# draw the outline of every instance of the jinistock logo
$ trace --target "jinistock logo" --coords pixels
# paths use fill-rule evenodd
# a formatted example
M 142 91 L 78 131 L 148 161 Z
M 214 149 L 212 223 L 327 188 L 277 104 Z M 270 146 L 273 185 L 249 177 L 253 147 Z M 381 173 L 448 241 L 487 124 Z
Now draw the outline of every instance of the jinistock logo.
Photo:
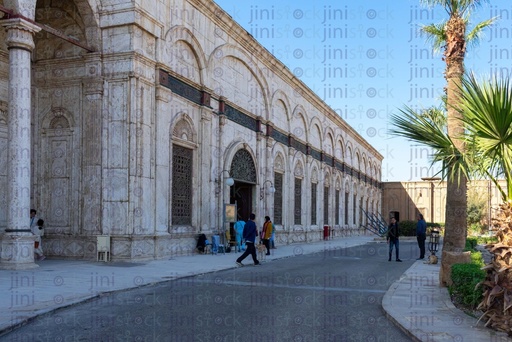
M 346 120 L 357 120 L 355 119 L 364 120 L 376 120 L 374 119 L 382 120 L 387 120 L 391 112 L 389 106 L 378 108 L 372 108 L 374 107 L 367 108 L 362 105 L 355 106 L 346 104 L 341 107 L 332 108 L 339 116 Z
M 509 40 L 512 36 L 512 28 L 508 27 L 498 26 L 491 27 L 493 26 L 489 27 L 489 32 L 486 36 L 488 37 L 488 42 L 494 42 L 501 39 L 505 40 Z
M 432 152 L 429 148 L 416 146 L 410 146 L 410 154 L 408 162 L 410 168 L 408 181 L 425 177 L 432 177 L 436 175 L 439 170 L 434 167 L 424 166 L 424 162 L 431 159 Z
M 490 74 L 501 78 L 512 77 L 512 68 L 501 66 L 496 63 L 492 63 L 490 66 L 489 71 Z
M 394 89 L 387 84 L 380 87 L 366 87 L 362 84 L 351 87 L 347 84 L 342 85 L 329 83 L 324 85 L 322 94 L 318 93 L 323 96 L 322 100 L 333 99 L 362 98 L 368 98 L 366 99 L 374 98 L 379 99 L 390 98 L 394 98 Z
M 35 282 L 34 273 L 28 274 L 16 272 L 11 272 L 10 274 L 11 282 L 10 287 L 11 299 L 11 303 L 10 308 L 18 308 L 30 306 L 34 304 L 35 300 Z
M 409 95 L 408 102 L 419 99 L 434 99 L 438 98 L 442 95 L 443 91 L 443 87 L 437 87 L 432 83 L 429 85 L 421 83 L 410 83 L 409 86 Z
M 419 79 L 438 79 L 443 76 L 444 68 L 441 66 L 436 66 L 433 62 L 428 65 L 423 65 L 416 63 L 411 63 L 409 67 L 409 77 L 408 82 Z
M 498 62 L 505 60 L 510 60 L 512 56 L 512 48 L 499 46 L 500 45 L 491 44 L 489 50 L 489 59 L 488 61 L 489 63 L 497 61 Z

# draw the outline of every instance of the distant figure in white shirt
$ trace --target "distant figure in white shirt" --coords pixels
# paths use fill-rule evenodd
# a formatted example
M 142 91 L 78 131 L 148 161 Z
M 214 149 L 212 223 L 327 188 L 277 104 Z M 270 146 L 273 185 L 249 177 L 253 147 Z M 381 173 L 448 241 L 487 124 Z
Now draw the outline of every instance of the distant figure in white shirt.
M 41 238 L 44 234 L 44 220 L 36 218 L 37 213 L 35 209 L 31 209 L 30 214 L 30 225 L 31 231 L 35 236 L 34 249 L 34 253 L 36 260 L 44 260 L 45 258 L 42 247 L 42 240 Z

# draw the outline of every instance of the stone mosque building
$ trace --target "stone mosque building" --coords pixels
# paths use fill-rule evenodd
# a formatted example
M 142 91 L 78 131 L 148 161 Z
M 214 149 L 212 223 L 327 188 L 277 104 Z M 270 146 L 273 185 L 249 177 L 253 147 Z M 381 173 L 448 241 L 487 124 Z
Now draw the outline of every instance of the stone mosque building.
M 277 244 L 322 240 L 324 225 L 337 237 L 363 233 L 364 212 L 380 213 L 382 189 L 380 184 L 382 155 L 363 138 L 215 3 L 209 0 L 167 0 L 153 1 L 119 0 L 0 0 L 0 37 L 0 215 L 1 247 L 0 269 L 18 269 L 36 267 L 33 257 L 33 238 L 29 228 L 29 210 L 34 207 L 45 221 L 44 251 L 48 257 L 97 260 L 97 236 L 107 236 L 112 260 L 147 260 L 194 252 L 197 236 L 202 233 L 208 236 L 225 231 L 227 240 L 233 239 L 232 221 L 246 218 L 254 211 L 260 227 L 266 214 L 275 222 Z

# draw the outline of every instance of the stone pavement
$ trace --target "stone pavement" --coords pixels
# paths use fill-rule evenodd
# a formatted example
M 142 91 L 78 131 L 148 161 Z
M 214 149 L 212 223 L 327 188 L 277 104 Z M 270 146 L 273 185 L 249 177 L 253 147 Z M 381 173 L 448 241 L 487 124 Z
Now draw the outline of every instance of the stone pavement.
M 103 293 L 123 290 L 183 277 L 223 270 L 236 267 L 234 253 L 212 255 L 201 255 L 197 254 L 177 257 L 166 260 L 154 260 L 135 263 L 121 262 L 103 262 L 56 260 L 49 259 L 38 262 L 39 268 L 28 270 L 0 270 L 0 335 L 42 314 L 100 296 Z M 499 334 L 483 327 L 482 323 L 476 324 L 476 319 L 469 317 L 454 307 L 450 300 L 447 289 L 437 286 L 439 265 L 428 265 L 420 261 L 416 261 L 399 280 L 394 283 L 384 296 L 382 305 L 387 316 L 406 332 L 415 341 L 512 341 L 503 334 Z M 274 250 L 272 255 L 267 257 L 267 261 L 327 250 L 345 248 L 362 245 L 375 240 L 373 236 L 353 236 L 324 241 L 281 246 Z
M 455 307 L 451 301 L 447 288 L 438 286 L 440 264 L 432 265 L 427 264 L 423 261 L 416 261 L 388 290 L 384 296 L 382 303 L 382 307 L 388 318 L 404 331 L 415 341 L 455 342 L 512 341 L 506 334 L 497 332 L 484 327 L 484 323 L 468 315 Z

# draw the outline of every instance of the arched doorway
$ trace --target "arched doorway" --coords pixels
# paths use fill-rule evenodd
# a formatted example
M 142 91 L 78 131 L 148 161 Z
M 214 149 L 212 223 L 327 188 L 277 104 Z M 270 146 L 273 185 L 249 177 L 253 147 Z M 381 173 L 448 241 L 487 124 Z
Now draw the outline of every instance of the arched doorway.
M 242 149 L 237 151 L 233 158 L 230 169 L 230 173 L 235 182 L 230 191 L 230 204 L 237 204 L 237 220 L 247 221 L 250 215 L 253 211 L 253 191 L 257 181 L 257 176 L 255 164 L 251 154 L 246 150 Z M 230 225 L 230 240 L 233 241 L 235 236 L 232 222 Z

